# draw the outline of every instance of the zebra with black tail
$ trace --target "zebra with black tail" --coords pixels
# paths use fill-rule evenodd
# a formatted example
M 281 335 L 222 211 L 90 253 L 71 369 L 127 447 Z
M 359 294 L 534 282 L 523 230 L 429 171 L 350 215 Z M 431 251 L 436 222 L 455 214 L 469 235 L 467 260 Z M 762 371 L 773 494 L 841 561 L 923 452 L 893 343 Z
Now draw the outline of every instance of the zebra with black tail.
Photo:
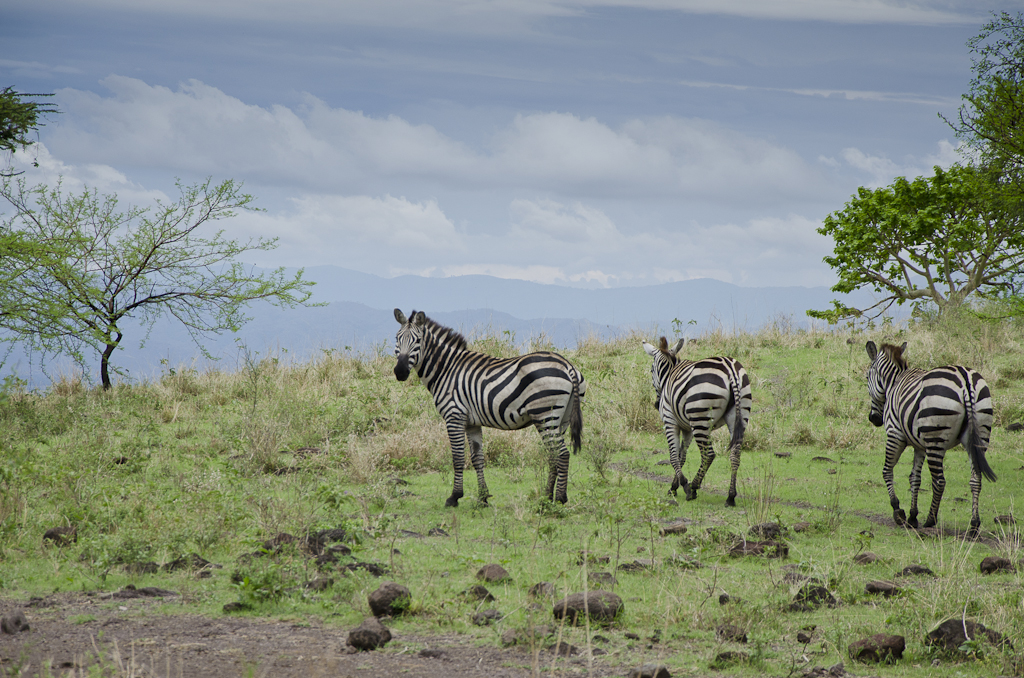
M 865 345 L 872 362 L 867 371 L 867 382 L 871 403 L 869 419 L 875 426 L 884 426 L 886 431 L 885 462 L 882 475 L 888 491 L 895 521 L 900 525 L 918 528 L 918 492 L 920 488 L 923 462 L 927 459 L 932 482 L 932 502 L 924 527 L 934 527 L 944 490 L 943 463 L 945 452 L 961 443 L 967 451 L 971 465 L 972 515 L 968 537 L 976 537 L 980 526 L 979 503 L 982 476 L 993 482 L 997 479 L 985 457 L 993 420 L 992 400 L 988 385 L 980 374 L 969 368 L 956 365 L 941 367 L 927 371 L 909 368 L 904 355 L 907 343 L 899 347 L 885 343 L 879 349 L 871 340 Z M 893 469 L 908 444 L 914 449 L 914 459 L 910 476 L 911 506 L 909 519 L 901 508 L 894 489 Z
M 687 500 L 693 500 L 715 456 L 710 437 L 711 432 L 726 424 L 731 434 L 729 450 L 731 478 L 726 506 L 735 506 L 736 482 L 744 433 L 750 417 L 752 399 L 750 381 L 740 362 L 728 357 L 713 357 L 694 362 L 678 358 L 678 352 L 686 343 L 682 338 L 670 349 L 666 338 L 662 336 L 658 347 L 644 341 L 643 349 L 654 358 L 651 370 L 653 384 L 657 395 L 656 406 L 663 422 L 670 452 L 670 460 L 675 471 L 671 488 L 672 495 L 682 486 Z M 701 454 L 701 467 L 689 483 L 681 471 L 691 439 L 695 439 Z
M 470 444 L 470 458 L 477 475 L 480 502 L 486 504 L 490 495 L 484 477 L 484 456 L 482 446 L 482 426 L 515 431 L 532 425 L 537 429 L 549 454 L 549 475 L 546 497 L 566 504 L 569 454 L 563 435 L 569 429 L 574 453 L 580 450 L 582 431 L 581 400 L 588 386 L 578 369 L 562 356 L 551 352 L 537 352 L 512 358 L 501 359 L 470 350 L 462 334 L 429 319 L 423 312 L 413 311 L 409 317 L 396 308 L 393 313 L 401 326 L 396 335 L 395 353 L 398 359 L 394 371 L 398 381 L 406 381 L 413 367 L 433 397 L 436 408 L 446 424 L 453 458 L 454 482 L 452 494 L 444 504 L 455 508 L 463 494 L 464 449 L 467 437 Z

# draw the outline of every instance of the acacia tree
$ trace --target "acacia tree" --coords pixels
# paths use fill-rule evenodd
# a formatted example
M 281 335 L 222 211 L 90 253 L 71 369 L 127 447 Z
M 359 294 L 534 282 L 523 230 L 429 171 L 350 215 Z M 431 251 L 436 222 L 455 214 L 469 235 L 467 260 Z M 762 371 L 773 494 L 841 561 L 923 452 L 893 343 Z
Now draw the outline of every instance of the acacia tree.
M 23 149 L 35 143 L 29 138 L 29 134 L 43 124 L 40 120 L 44 115 L 58 112 L 56 107 L 49 103 L 32 101 L 31 98 L 53 96 L 49 94 L 33 94 L 19 93 L 11 87 L 5 87 L 0 92 L 0 153 L 10 154 L 19 148 Z M 8 168 L 0 169 L 0 176 L 12 176 L 18 173 Z
M 817 232 L 832 237 L 835 243 L 834 255 L 823 258 L 839 275 L 839 282 L 830 289 L 843 294 L 867 287 L 883 297 L 868 309 L 851 308 L 835 300 L 831 309 L 806 311 L 809 316 L 834 322 L 851 317 L 877 318 L 893 305 L 909 302 L 933 302 L 941 312 L 960 304 L 971 295 L 1014 298 L 1018 294 L 1017 273 L 1024 264 L 1024 226 L 1017 210 L 1007 208 L 1007 196 L 1000 184 L 1000 174 L 990 169 L 956 165 L 947 170 L 935 166 L 933 178 L 919 177 L 911 181 L 899 176 L 890 186 L 873 190 L 861 187 L 843 209 L 829 215 Z
M 169 316 L 185 326 L 199 349 L 208 356 L 201 339 L 224 330 L 237 331 L 249 318 L 242 312 L 247 303 L 261 298 L 286 307 L 307 303 L 313 283 L 302 279 L 303 271 L 290 278 L 283 270 L 255 273 L 235 260 L 245 252 L 274 249 L 277 240 L 259 238 L 241 242 L 225 238 L 220 230 L 205 238 L 199 235 L 200 226 L 235 215 L 237 210 L 252 210 L 253 197 L 241 192 L 241 186 L 230 179 L 214 186 L 209 179 L 190 186 L 177 185 L 181 196 L 172 203 L 157 202 L 156 207 L 119 209 L 117 197 L 86 190 L 77 195 L 65 193 L 61 185 L 27 187 L 23 179 L 5 178 L 0 193 L 14 208 L 14 215 L 0 223 L 0 326 L 14 338 L 47 355 L 68 355 L 84 366 L 87 351 L 99 353 L 101 382 L 105 390 L 111 387 L 112 356 L 123 339 L 122 322 L 129 317 L 140 321 L 146 329 L 143 344 L 158 317 Z

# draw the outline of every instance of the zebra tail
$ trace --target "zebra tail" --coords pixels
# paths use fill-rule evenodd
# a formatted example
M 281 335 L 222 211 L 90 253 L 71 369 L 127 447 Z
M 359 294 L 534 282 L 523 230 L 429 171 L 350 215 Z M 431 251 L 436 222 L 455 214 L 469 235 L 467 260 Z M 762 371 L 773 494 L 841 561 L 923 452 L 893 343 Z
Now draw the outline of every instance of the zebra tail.
M 731 374 L 730 379 L 730 384 L 733 394 L 735 413 L 735 422 L 733 427 L 730 445 L 730 451 L 739 449 L 742 444 L 745 431 L 745 423 L 742 415 L 741 400 L 741 388 L 739 383 L 735 376 Z
M 571 400 L 569 407 L 569 424 L 573 453 L 578 453 L 582 445 L 582 431 L 583 425 L 580 400 L 581 401 L 579 385 L 578 381 L 574 377 L 573 382 Z
M 980 433 L 975 413 L 972 406 L 969 416 L 969 430 L 967 443 L 967 449 L 971 462 L 972 466 L 976 472 L 993 482 L 997 481 L 997 476 L 991 468 L 987 461 L 985 454 L 985 448 Z

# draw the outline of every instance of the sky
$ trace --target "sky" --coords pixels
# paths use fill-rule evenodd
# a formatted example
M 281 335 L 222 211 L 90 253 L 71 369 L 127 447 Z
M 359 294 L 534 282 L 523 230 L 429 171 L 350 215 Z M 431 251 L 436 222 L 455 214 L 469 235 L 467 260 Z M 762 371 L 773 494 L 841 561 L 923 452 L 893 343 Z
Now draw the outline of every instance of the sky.
M 239 180 L 263 210 L 216 223 L 231 238 L 278 238 L 276 250 L 251 254 L 250 262 L 265 267 L 334 265 L 383 276 L 480 274 L 573 286 L 633 286 L 708 277 L 744 286 L 831 286 L 837 278 L 823 261 L 833 244 L 815 231 L 828 214 L 842 208 L 859 186 L 878 187 L 958 161 L 957 138 L 940 116 L 954 117 L 971 80 L 971 56 L 965 43 L 998 11 L 1020 11 L 1019 2 L 982 0 L 435 0 L 5 0 L 0 3 L 0 84 L 24 92 L 52 92 L 61 114 L 48 118 L 33 149 L 12 158 L 30 183 L 62 181 L 65 189 L 117 194 L 123 206 L 177 198 L 176 182 Z

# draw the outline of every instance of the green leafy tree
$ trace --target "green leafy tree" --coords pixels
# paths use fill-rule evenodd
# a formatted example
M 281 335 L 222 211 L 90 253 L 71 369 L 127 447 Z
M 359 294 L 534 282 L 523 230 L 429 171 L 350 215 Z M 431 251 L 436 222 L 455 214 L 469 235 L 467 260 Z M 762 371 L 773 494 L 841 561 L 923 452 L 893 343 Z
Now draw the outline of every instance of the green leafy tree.
M 962 140 L 979 155 L 983 163 L 994 167 L 1005 173 L 1019 176 L 1024 167 L 1024 15 L 1004 12 L 982 27 L 981 32 L 967 43 L 972 55 L 972 70 L 974 74 L 969 93 L 964 95 L 957 122 L 946 120 Z
M 935 166 L 933 177 L 897 178 L 890 186 L 873 190 L 861 187 L 843 209 L 829 215 L 817 232 L 832 237 L 835 243 L 834 255 L 823 258 L 839 275 L 839 282 L 830 289 L 845 294 L 865 287 L 874 291 L 882 298 L 868 309 L 856 309 L 833 300 L 833 309 L 807 311 L 809 316 L 834 322 L 851 317 L 877 318 L 894 304 L 933 302 L 940 312 L 963 303 L 970 296 L 1015 298 L 1019 290 L 1016 277 L 1024 261 L 1024 225 L 1014 209 L 1010 209 L 997 172 L 976 167 L 956 165 L 947 170 Z
M 41 118 L 48 114 L 57 113 L 56 107 L 48 103 L 42 103 L 29 100 L 32 98 L 53 96 L 48 94 L 25 94 L 17 92 L 11 87 L 5 87 L 0 92 L 0 152 L 9 156 L 16 150 L 26 148 L 34 143 L 29 137 L 30 133 L 37 130 L 42 125 Z M 8 167 L 0 170 L 0 176 L 11 176 L 18 174 Z
M 27 187 L 21 178 L 5 178 L 0 193 L 14 208 L 14 214 L 0 224 L 0 328 L 44 355 L 69 355 L 84 367 L 87 352 L 99 353 L 101 383 L 106 390 L 111 386 L 112 357 L 123 338 L 122 326 L 126 318 L 138 319 L 146 330 L 143 345 L 157 319 L 166 315 L 185 326 L 203 354 L 202 338 L 226 330 L 237 331 L 249 318 L 242 312 L 248 302 L 262 299 L 286 307 L 307 303 L 314 283 L 302 280 L 302 271 L 288 278 L 283 269 L 255 274 L 236 261 L 242 253 L 276 248 L 276 239 L 250 239 L 244 243 L 224 238 L 221 230 L 206 238 L 199 235 L 200 226 L 235 215 L 237 210 L 252 210 L 253 197 L 241 192 L 241 186 L 230 179 L 214 186 L 210 180 L 188 186 L 178 185 L 180 196 L 176 201 L 149 208 L 130 206 L 121 211 L 116 195 L 100 195 L 88 189 L 77 195 L 66 193 L 60 185 Z

